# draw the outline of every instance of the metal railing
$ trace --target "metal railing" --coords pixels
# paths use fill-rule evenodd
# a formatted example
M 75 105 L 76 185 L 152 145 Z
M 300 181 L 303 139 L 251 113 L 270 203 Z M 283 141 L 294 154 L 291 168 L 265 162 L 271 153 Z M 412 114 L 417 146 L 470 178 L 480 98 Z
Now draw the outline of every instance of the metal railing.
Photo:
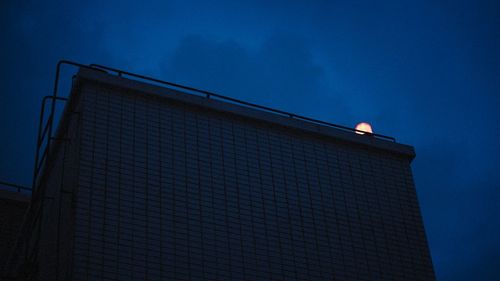
M 54 140 L 53 135 L 52 137 L 53 122 L 55 111 L 55 103 L 58 101 L 67 101 L 67 99 L 65 98 L 54 96 L 45 96 L 42 101 L 39 124 L 38 132 L 37 137 L 36 146 L 33 175 L 32 190 L 35 190 L 36 183 L 39 175 L 44 163 L 47 159 L 50 152 L 50 145 L 52 140 Z M 43 123 L 47 101 L 51 101 L 51 109 L 50 114 L 45 125 Z M 42 147 L 46 140 L 46 144 L 42 150 Z M 41 151 L 44 151 L 40 154 L 40 153 Z
M 27 191 L 31 191 L 31 188 L 17 184 L 12 183 L 3 181 L 0 181 L 0 186 L 3 186 L 11 189 L 15 189 L 18 191 L 16 192 Z
M 60 60 L 57 65 L 53 91 L 52 95 L 43 97 L 41 106 L 39 124 L 36 142 L 36 150 L 34 159 L 33 176 L 31 188 L 16 184 L 0 181 L 0 186 L 3 185 L 8 187 L 17 189 L 18 192 L 31 190 L 32 194 L 32 202 L 24 220 L 23 226 L 24 236 L 20 237 L 16 247 L 21 245 L 25 246 L 24 254 L 18 253 L 13 253 L 12 258 L 17 255 L 22 256 L 29 261 L 37 260 L 36 254 L 40 236 L 37 234 L 30 245 L 30 238 L 34 231 L 31 227 L 38 225 L 38 232 L 42 231 L 39 221 L 42 215 L 45 197 L 43 192 L 36 192 L 41 181 L 39 179 L 40 175 L 45 173 L 43 170 L 53 157 L 53 143 L 56 139 L 54 136 L 55 133 L 54 122 L 58 123 L 56 119 L 56 107 L 57 103 L 62 102 L 67 103 L 69 98 L 58 96 L 62 65 L 66 65 L 78 68 L 82 68 L 105 72 L 109 74 L 115 74 L 120 77 L 126 76 L 131 79 L 138 81 L 147 81 L 160 84 L 169 87 L 180 89 L 193 93 L 200 94 L 209 100 L 213 98 L 220 100 L 250 108 L 273 113 L 286 117 L 355 133 L 360 131 L 353 128 L 348 127 L 310 118 L 280 110 L 267 107 L 206 91 L 186 86 L 109 67 L 96 64 L 85 65 L 65 60 Z M 377 134 L 365 134 L 366 137 L 373 137 L 395 142 L 395 138 Z M 29 254 L 28 247 L 32 248 Z
M 67 101 L 67 98 L 58 96 L 60 74 L 62 65 L 67 65 L 76 67 L 102 71 L 111 74 L 115 73 L 118 77 L 129 76 L 126 78 L 138 79 L 184 90 L 202 95 L 208 99 L 213 98 L 251 108 L 263 111 L 274 113 L 283 116 L 316 124 L 334 128 L 350 132 L 361 132 L 368 136 L 386 140 L 396 142 L 395 138 L 379 134 L 363 132 L 352 128 L 315 119 L 276 109 L 248 102 L 207 91 L 166 81 L 134 73 L 97 64 L 86 65 L 66 60 L 62 60 L 57 63 L 55 82 L 54 80 L 54 90 L 52 96 L 45 96 L 42 102 L 37 140 L 33 178 L 32 189 L 35 190 L 38 177 L 45 161 L 50 153 L 51 145 L 53 138 L 54 119 L 56 104 L 59 101 Z M 50 102 L 49 116 L 46 123 L 43 123 L 47 100 Z M 42 146 L 46 140 L 46 146 Z
M 272 108 L 221 95 L 216 93 L 211 92 L 162 80 L 130 72 L 97 64 L 86 65 L 66 60 L 62 60 L 57 63 L 53 94 L 50 96 L 45 96 L 42 101 L 36 145 L 36 150 L 34 160 L 33 176 L 31 189 L 33 192 L 36 188 L 38 178 L 45 163 L 50 154 L 51 144 L 54 139 L 53 135 L 54 131 L 54 121 L 57 102 L 65 102 L 69 99 L 58 95 L 60 75 L 62 66 L 67 65 L 75 67 L 102 71 L 111 74 L 115 73 L 118 77 L 128 76 L 128 78 L 138 79 L 184 90 L 202 95 L 208 99 L 213 98 L 251 108 L 272 113 L 291 118 L 338 129 L 349 132 L 363 132 L 352 128 L 327 122 Z M 368 136 L 395 142 L 395 138 L 379 134 L 369 133 L 363 133 Z M 13 187 L 19 190 L 25 190 L 30 188 L 14 184 L 0 182 L 0 185 Z M 44 124 L 43 122 L 48 106 L 48 112 L 49 116 Z
M 59 82 L 61 74 L 61 68 L 63 65 L 67 65 L 75 67 L 98 70 L 90 66 L 66 60 L 60 60 L 56 67 L 56 74 L 54 82 L 53 94 L 50 96 L 45 96 L 42 101 L 36 144 L 35 156 L 32 180 L 32 187 L 33 193 L 36 189 L 38 178 L 45 163 L 50 156 L 51 144 L 55 139 L 53 135 L 54 133 L 54 121 L 56 110 L 56 106 L 57 102 L 67 102 L 68 98 L 58 96 L 59 86 Z M 49 106 L 49 116 L 44 124 L 43 121 L 46 113 L 47 101 L 50 101 Z
M 369 136 L 394 142 L 396 142 L 395 138 L 379 134 L 369 133 L 352 128 L 315 119 L 280 110 L 260 105 L 225 96 L 215 93 L 203 90 L 166 81 L 129 72 L 97 64 L 90 64 L 89 66 L 94 69 L 99 69 L 116 73 L 118 76 L 122 77 L 125 75 L 143 80 L 157 83 L 181 89 L 201 94 L 208 98 L 214 97 L 221 100 L 264 111 L 270 112 L 291 118 L 338 129 L 345 131 L 362 133 Z

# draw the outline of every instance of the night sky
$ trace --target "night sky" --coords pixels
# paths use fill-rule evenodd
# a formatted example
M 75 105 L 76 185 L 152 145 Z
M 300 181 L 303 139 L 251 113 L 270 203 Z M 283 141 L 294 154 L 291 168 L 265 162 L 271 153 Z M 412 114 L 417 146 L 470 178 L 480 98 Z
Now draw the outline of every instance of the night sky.
M 412 165 L 423 217 L 438 280 L 498 280 L 500 273 L 500 180 L 498 168 L 500 151 L 500 1 L 468 1 L 323 1 L 222 1 L 217 3 L 178 1 L 158 1 L 147 4 L 118 1 L 45 1 L 3 0 L 0 5 L 0 86 L 0 127 L 2 134 L 0 149 L 0 179 L 30 186 L 36 133 L 41 98 L 52 93 L 56 62 L 63 58 L 87 64 L 98 63 L 214 92 L 244 100 L 351 127 L 361 121 L 371 122 L 375 132 L 395 137 L 398 141 L 415 147 L 417 156 Z

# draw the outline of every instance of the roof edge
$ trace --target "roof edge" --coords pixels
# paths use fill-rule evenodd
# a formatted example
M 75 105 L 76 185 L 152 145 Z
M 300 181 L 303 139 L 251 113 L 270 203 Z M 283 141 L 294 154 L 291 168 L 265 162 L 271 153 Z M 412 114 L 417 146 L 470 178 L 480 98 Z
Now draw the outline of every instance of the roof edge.
M 124 88 L 142 93 L 185 103 L 208 108 L 217 111 L 221 111 L 248 118 L 275 124 L 325 136 L 334 138 L 343 141 L 379 149 L 402 155 L 412 160 L 415 156 L 415 149 L 411 146 L 377 138 L 366 134 L 362 135 L 328 126 L 302 120 L 248 107 L 241 105 L 189 93 L 166 87 L 127 78 L 106 73 L 101 70 L 95 70 L 84 68 L 80 68 L 76 78 L 80 79 L 89 80 L 119 88 Z

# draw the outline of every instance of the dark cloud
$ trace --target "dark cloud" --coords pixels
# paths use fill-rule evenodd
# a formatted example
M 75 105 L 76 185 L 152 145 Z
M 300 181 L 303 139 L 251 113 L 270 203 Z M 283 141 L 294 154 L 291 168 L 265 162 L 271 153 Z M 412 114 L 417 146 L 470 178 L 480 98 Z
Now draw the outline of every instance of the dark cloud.
M 395 136 L 398 140 L 416 146 L 417 156 L 413 163 L 414 175 L 431 250 L 439 280 L 493 280 L 500 275 L 500 226 L 499 219 L 500 181 L 497 164 L 500 153 L 500 94 L 500 20 L 497 1 L 423 1 L 410 3 L 397 1 L 375 2 L 289 1 L 283 2 L 245 1 L 197 2 L 155 1 L 128 3 L 117 1 L 84 1 L 71 3 L 63 1 L 0 1 L 0 57 L 2 64 L 0 71 L 0 129 L 2 133 L 0 144 L 0 178 L 24 184 L 30 184 L 37 118 L 41 97 L 51 93 L 56 61 L 67 58 L 86 63 L 97 62 L 213 91 L 230 96 L 349 126 L 361 120 L 372 121 L 376 132 Z
M 178 82 L 217 92 L 222 94 L 297 113 L 319 115 L 315 110 L 325 112 L 329 111 L 339 115 L 345 116 L 350 114 L 339 97 L 334 95 L 331 88 L 325 83 L 326 75 L 324 67 L 315 61 L 306 40 L 299 37 L 287 34 L 275 34 L 263 40 L 265 41 L 255 48 L 248 48 L 235 41 L 224 41 L 210 40 L 202 36 L 195 35 L 187 36 L 182 39 L 172 55 L 166 58 L 163 64 L 162 76 Z

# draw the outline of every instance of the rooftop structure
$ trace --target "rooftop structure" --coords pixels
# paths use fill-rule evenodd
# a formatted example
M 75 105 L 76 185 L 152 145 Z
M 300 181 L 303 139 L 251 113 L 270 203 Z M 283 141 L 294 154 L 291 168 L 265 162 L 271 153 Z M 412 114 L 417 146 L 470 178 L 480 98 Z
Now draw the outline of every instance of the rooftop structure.
M 434 280 L 434 274 L 412 177 L 410 164 L 415 155 L 413 147 L 398 143 L 392 138 L 372 133 L 356 134 L 356 130 L 170 83 L 96 65 L 88 66 L 72 64 L 81 67 L 73 80 L 73 85 L 57 130 L 53 129 L 55 103 L 66 100 L 57 95 L 57 78 L 55 95 L 44 100 L 51 106 L 47 124 L 41 123 L 38 141 L 37 158 L 34 176 L 35 193 L 18 241 L 4 274 L 8 278 L 25 278 L 29 280 L 367 280 Z

